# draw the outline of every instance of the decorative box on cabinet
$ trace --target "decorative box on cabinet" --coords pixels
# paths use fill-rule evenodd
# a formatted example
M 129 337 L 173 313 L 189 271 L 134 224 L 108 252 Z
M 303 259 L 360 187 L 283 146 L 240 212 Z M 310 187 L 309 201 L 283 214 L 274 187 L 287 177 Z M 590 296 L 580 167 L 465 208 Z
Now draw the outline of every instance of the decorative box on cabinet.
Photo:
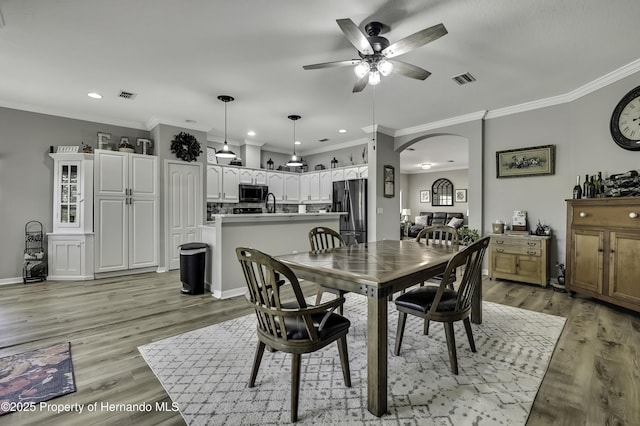
M 489 249 L 489 270 L 490 278 L 498 278 L 536 284 L 546 287 L 549 281 L 549 249 L 550 237 L 546 236 L 516 235 L 510 234 L 492 234 Z
M 640 197 L 627 197 L 625 198 L 604 198 L 567 200 L 567 233 L 566 288 L 573 294 L 577 292 L 640 312 L 640 264 L 637 260 L 640 256 Z
M 93 154 L 75 153 L 51 153 L 50 157 L 54 160 L 53 201 L 53 232 L 48 234 L 48 268 L 50 280 L 88 280 L 94 278 L 93 252 L 93 172 L 94 158 Z
M 102 150 L 96 150 L 94 175 L 95 185 L 95 273 L 102 273 L 154 267 L 158 265 L 159 229 L 159 198 L 158 158 L 153 156 Z

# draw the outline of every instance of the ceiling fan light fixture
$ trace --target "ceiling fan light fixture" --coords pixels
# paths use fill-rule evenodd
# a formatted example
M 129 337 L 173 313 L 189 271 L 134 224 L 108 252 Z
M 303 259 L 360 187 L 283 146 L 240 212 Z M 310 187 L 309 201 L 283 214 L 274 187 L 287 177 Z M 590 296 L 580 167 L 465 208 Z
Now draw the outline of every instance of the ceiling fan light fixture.
M 354 68 L 354 72 L 357 77 L 361 78 L 365 77 L 370 70 L 370 65 L 367 61 L 363 60 L 357 64 Z
M 369 74 L 368 84 L 374 86 L 379 84 L 381 80 L 380 72 L 378 71 L 371 71 Z
M 387 76 L 392 72 L 394 67 L 392 62 L 388 61 L 387 60 L 383 58 L 378 62 L 377 67 L 377 68 L 381 75 L 386 77 Z
M 295 122 L 302 117 L 299 115 L 289 115 L 288 118 L 293 121 L 293 139 L 294 143 L 293 154 L 290 160 L 285 164 L 289 167 L 299 167 L 303 166 L 303 162 L 302 162 L 300 157 L 297 156 L 295 150 L 295 146 L 297 143 L 296 139 Z
M 216 98 L 225 103 L 225 133 L 223 149 L 220 151 L 216 152 L 215 156 L 219 158 L 229 158 L 231 159 L 236 158 L 236 154 L 229 149 L 227 141 L 227 103 L 233 101 L 234 99 L 233 97 L 226 95 L 221 95 Z

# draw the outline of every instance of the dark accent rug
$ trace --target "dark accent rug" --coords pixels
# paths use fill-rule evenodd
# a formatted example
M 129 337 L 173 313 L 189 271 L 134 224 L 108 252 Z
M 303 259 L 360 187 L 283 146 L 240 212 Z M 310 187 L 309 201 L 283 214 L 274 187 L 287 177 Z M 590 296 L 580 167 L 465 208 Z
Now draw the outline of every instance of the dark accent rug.
M 24 404 L 37 403 L 76 391 L 71 354 L 70 342 L 59 344 L 6 357 L 0 359 L 0 416 L 15 410 L 15 407 Z
M 502 425 L 507 426 L 524 425 L 565 322 L 564 318 L 483 301 L 483 325 L 472 324 L 478 353 L 471 353 L 462 324 L 455 325 L 460 375 L 451 374 L 445 337 L 442 324 L 432 323 L 429 336 L 422 335 L 423 321 L 415 317 L 408 317 L 401 356 L 392 356 L 398 315 L 393 304 L 389 303 L 389 413 L 378 419 L 367 411 L 366 298 L 347 293 L 344 311 L 352 323 L 347 337 L 353 388 L 344 387 L 337 348 L 333 344 L 315 353 L 302 355 L 299 424 L 354 425 Z M 181 414 L 189 425 L 277 425 L 289 423 L 291 355 L 265 352 L 255 388 L 247 387 L 256 344 L 256 318 L 253 314 L 141 346 L 139 350 L 174 402 L 178 403 Z

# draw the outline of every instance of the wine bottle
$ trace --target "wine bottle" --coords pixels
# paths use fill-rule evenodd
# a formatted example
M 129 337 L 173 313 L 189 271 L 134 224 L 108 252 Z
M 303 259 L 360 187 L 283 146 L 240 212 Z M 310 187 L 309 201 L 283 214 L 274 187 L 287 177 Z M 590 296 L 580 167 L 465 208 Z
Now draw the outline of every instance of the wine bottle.
M 583 197 L 585 198 L 589 198 L 589 174 L 585 175 L 585 180 L 583 184 Z
M 596 196 L 595 193 L 595 183 L 594 181 L 595 175 L 591 175 L 591 177 L 589 183 L 589 191 L 588 198 L 593 198 Z
M 573 199 L 581 199 L 582 197 L 582 188 L 580 182 L 580 177 L 578 174 L 576 184 L 573 188 Z
M 602 187 L 603 183 L 602 178 L 602 172 L 598 172 L 598 174 L 594 181 L 595 185 L 595 197 L 599 198 L 603 196 L 603 192 Z

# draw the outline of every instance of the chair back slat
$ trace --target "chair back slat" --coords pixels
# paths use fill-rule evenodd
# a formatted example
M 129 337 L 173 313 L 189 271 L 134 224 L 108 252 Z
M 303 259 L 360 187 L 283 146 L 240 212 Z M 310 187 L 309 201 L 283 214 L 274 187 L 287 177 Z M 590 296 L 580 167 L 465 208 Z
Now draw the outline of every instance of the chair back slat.
M 424 238 L 427 244 L 459 244 L 459 236 L 456 228 L 445 225 L 434 225 L 423 228 L 416 237 L 416 241 L 419 242 Z
M 309 239 L 311 250 L 314 251 L 326 250 L 344 246 L 345 244 L 344 240 L 340 234 L 331 228 L 323 227 L 315 227 L 309 231 Z
M 311 315 L 304 312 L 308 307 L 298 280 L 294 273 L 286 265 L 266 254 L 254 249 L 239 247 L 236 252 L 244 274 L 248 290 L 247 299 L 250 305 L 254 308 L 258 322 L 258 329 L 276 339 L 288 340 L 285 317 L 289 318 L 298 316 L 291 323 L 295 322 L 305 327 L 310 340 L 317 340 L 318 336 Z M 286 286 L 292 289 L 297 306 L 293 308 L 291 303 L 285 304 L 282 298 L 282 289 Z

